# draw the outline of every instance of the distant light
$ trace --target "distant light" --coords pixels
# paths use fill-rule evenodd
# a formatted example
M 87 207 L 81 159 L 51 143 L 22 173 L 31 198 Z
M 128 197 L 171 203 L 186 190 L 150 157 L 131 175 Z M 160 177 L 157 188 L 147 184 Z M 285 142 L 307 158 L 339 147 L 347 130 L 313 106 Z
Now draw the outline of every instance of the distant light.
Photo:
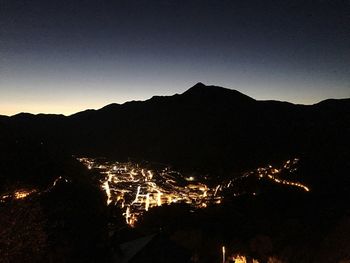
M 23 199 L 27 197 L 31 194 L 37 191 L 35 190 L 30 190 L 20 189 L 22 190 L 18 190 L 14 192 L 14 195 L 15 199 Z
M 247 260 L 245 256 L 238 255 L 234 257 L 233 258 L 234 262 L 237 263 L 247 263 Z

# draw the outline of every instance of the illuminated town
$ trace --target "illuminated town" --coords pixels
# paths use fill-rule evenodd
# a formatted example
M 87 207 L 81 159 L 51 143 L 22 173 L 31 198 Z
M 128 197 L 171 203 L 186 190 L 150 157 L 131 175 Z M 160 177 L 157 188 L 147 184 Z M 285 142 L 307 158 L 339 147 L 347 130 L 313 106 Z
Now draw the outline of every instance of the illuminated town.
M 107 199 L 107 205 L 116 205 L 123 209 L 123 215 L 127 223 L 132 227 L 139 217 L 150 208 L 166 204 L 179 203 L 191 204 L 195 208 L 205 208 L 212 204 L 221 204 L 223 197 L 223 193 L 229 191 L 234 196 L 238 196 L 244 194 L 256 195 L 256 192 L 250 192 L 246 189 L 242 190 L 236 190 L 235 185 L 244 179 L 250 178 L 265 179 L 273 183 L 285 185 L 298 188 L 309 193 L 309 188 L 303 184 L 281 178 L 281 173 L 286 172 L 293 173 L 296 169 L 299 159 L 288 160 L 279 169 L 275 168 L 270 165 L 266 167 L 253 170 L 234 177 L 219 184 L 211 186 L 201 178 L 197 178 L 193 176 L 186 176 L 168 167 L 156 169 L 145 168 L 148 166 L 132 162 L 110 162 L 103 159 L 87 158 L 78 158 L 89 170 L 95 169 L 103 175 L 103 179 L 99 181 L 101 189 L 106 193 Z M 34 193 L 41 194 L 35 189 L 19 189 L 9 193 L 3 194 L 0 198 L 1 202 L 11 199 L 17 200 L 26 198 Z M 50 191 L 60 179 L 67 183 L 69 180 L 58 177 L 44 192 Z
M 213 186 L 203 182 L 203 178 L 200 179 L 193 176 L 186 176 L 168 167 L 157 169 L 150 169 L 143 165 L 131 162 L 110 162 L 103 159 L 85 158 L 77 158 L 89 169 L 96 169 L 104 176 L 100 183 L 107 196 L 107 205 L 111 204 L 120 206 L 123 210 L 123 215 L 127 223 L 132 227 L 143 213 L 153 207 L 165 204 L 177 203 L 181 202 L 189 204 L 196 208 L 204 208 L 211 204 L 221 204 L 223 197 L 223 192 L 232 189 L 238 181 L 250 177 L 260 179 L 266 179 L 274 183 L 286 185 L 299 188 L 304 191 L 308 192 L 310 188 L 300 183 L 291 181 L 280 178 L 281 173 L 287 171 L 291 173 L 295 171 L 299 159 L 288 160 L 279 169 L 269 166 L 248 172 L 242 175 Z M 234 197 L 243 194 L 232 190 Z M 256 195 L 253 191 L 251 194 Z
M 186 203 L 198 209 L 205 208 L 211 205 L 219 205 L 227 194 L 236 197 L 242 195 L 250 195 L 254 196 L 260 194 L 247 187 L 239 187 L 240 183 L 250 178 L 257 182 L 261 180 L 274 184 L 279 184 L 298 189 L 302 191 L 309 192 L 310 190 L 307 186 L 295 181 L 288 180 L 284 177 L 293 178 L 298 165 L 299 159 L 295 158 L 285 162 L 277 168 L 270 165 L 252 170 L 225 180 L 218 184 L 209 183 L 206 176 L 187 176 L 168 167 L 146 163 L 141 164 L 133 162 L 118 162 L 108 161 L 103 158 L 77 158 L 90 170 L 96 170 L 101 176 L 100 183 L 100 187 L 106 194 L 107 198 L 106 205 L 118 205 L 122 210 L 126 223 L 132 227 L 134 227 L 139 218 L 152 207 L 161 206 L 165 204 L 180 203 Z M 60 176 L 53 181 L 45 190 L 29 189 L 21 188 L 7 193 L 0 196 L 0 202 L 5 202 L 9 200 L 15 200 L 19 201 L 27 198 L 33 195 L 39 195 L 45 192 L 49 192 L 56 186 L 59 181 L 63 183 L 70 183 L 70 180 Z M 252 258 L 248 259 L 245 255 L 230 251 L 230 249 L 222 245 L 221 255 L 222 262 L 237 262 L 244 263 L 248 262 L 259 263 L 259 261 Z

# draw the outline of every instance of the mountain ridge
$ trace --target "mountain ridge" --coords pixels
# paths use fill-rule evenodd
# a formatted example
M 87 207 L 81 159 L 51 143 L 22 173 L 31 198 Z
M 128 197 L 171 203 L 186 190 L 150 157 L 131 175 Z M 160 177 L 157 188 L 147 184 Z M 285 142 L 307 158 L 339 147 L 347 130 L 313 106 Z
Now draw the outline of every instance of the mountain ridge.
M 325 152 L 325 156 L 335 150 L 346 155 L 350 146 L 347 139 L 350 129 L 350 99 L 340 100 L 330 100 L 314 105 L 301 105 L 277 101 L 261 101 L 255 100 L 237 91 L 199 83 L 183 93 L 170 96 L 156 96 L 144 101 L 134 101 L 121 104 L 110 104 L 98 110 L 87 110 L 68 116 L 38 114 L 40 115 L 22 114 L 0 119 L 0 136 L 9 141 L 16 141 L 28 138 L 35 141 L 58 145 L 74 156 L 104 156 L 119 160 L 138 159 L 172 164 L 185 169 L 224 174 L 230 171 L 239 171 L 271 162 L 277 162 L 312 152 Z
M 299 106 L 310 106 L 335 103 L 339 102 L 344 103 L 350 103 L 350 98 L 341 98 L 339 99 L 329 98 L 313 104 L 303 104 L 293 103 L 288 101 L 272 100 L 257 100 L 246 95 L 234 89 L 225 88 L 220 86 L 212 85 L 206 85 L 201 82 L 196 83 L 196 84 L 180 94 L 168 95 L 163 96 L 159 95 L 152 96 L 151 98 L 144 100 L 137 100 L 127 101 L 123 103 L 111 103 L 97 109 L 88 109 L 77 112 L 69 115 L 58 114 L 51 114 L 41 113 L 35 114 L 27 112 L 21 112 L 10 116 L 4 115 L 0 115 L 0 117 L 26 117 L 46 115 L 47 116 L 63 116 L 68 117 L 81 114 L 85 112 L 91 112 L 113 108 L 118 108 L 119 106 L 123 106 L 135 103 L 150 102 L 148 101 L 170 98 L 182 97 L 187 96 L 196 96 L 199 98 L 214 96 L 227 96 L 236 97 L 236 101 L 240 99 L 245 101 L 256 102 L 267 102 L 282 103 L 286 103 Z

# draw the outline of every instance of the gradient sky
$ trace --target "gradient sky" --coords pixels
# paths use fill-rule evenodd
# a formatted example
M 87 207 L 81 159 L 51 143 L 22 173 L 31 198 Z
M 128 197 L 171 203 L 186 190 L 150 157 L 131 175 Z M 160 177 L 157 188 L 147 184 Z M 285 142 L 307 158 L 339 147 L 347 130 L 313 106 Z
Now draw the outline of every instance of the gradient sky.
M 157 95 L 170 95 L 183 92 L 198 82 L 217 85 L 238 90 L 256 99 L 274 99 L 306 104 L 312 104 L 324 99 L 350 97 L 350 1 L 346 0 L 292 0 L 260 1 L 242 0 L 170 0 L 154 1 L 150 0 L 98 1 L 78 0 L 70 1 L 0 0 L 0 114 L 11 115 L 21 112 L 70 114 L 88 108 L 98 108 L 113 102 L 121 103 L 130 100 L 142 100 Z

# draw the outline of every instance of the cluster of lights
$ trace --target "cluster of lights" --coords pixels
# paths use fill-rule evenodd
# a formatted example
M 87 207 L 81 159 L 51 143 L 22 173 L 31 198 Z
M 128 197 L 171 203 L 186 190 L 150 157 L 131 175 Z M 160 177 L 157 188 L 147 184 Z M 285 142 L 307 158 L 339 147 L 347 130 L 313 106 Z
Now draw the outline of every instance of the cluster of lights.
M 56 185 L 59 181 L 62 181 L 66 183 L 69 182 L 69 181 L 61 176 L 59 176 L 59 177 L 55 179 L 53 183 L 46 188 L 45 190 L 41 191 L 40 191 L 36 189 L 27 189 L 23 188 L 12 191 L 14 192 L 9 192 L 0 196 L 0 202 L 3 203 L 4 203 L 10 200 L 22 200 L 27 198 L 35 194 L 39 195 L 43 193 L 50 192 Z
M 269 166 L 251 171 L 215 186 L 211 187 L 204 183 L 197 181 L 194 176 L 185 176 L 167 167 L 158 171 L 151 170 L 134 163 L 107 162 L 90 158 L 79 158 L 78 160 L 88 167 L 88 169 L 97 169 L 105 176 L 101 181 L 101 187 L 105 192 L 107 196 L 107 205 L 111 204 L 120 206 L 123 210 L 123 214 L 127 223 L 133 226 L 141 214 L 153 207 L 168 204 L 180 202 L 186 203 L 198 208 L 205 208 L 210 204 L 220 204 L 222 201 L 222 192 L 233 187 L 240 180 L 249 177 L 256 177 L 260 179 L 264 178 L 276 183 L 300 188 L 307 192 L 311 191 L 308 187 L 298 182 L 289 181 L 285 179 L 281 179 L 281 173 L 284 171 L 292 172 L 296 170 L 297 158 L 285 162 L 280 169 Z M 18 200 L 27 198 L 34 193 L 41 193 L 34 189 L 18 189 L 11 193 L 3 194 L 0 198 L 0 203 L 10 199 Z M 48 192 L 60 181 L 69 182 L 60 176 L 43 192 Z M 240 192 L 234 191 L 233 196 L 239 196 Z M 254 191 L 251 195 L 257 195 Z
M 250 262 L 255 263 L 259 263 L 259 261 L 255 259 L 251 259 L 249 262 L 246 256 L 238 254 L 235 254 L 231 256 L 227 256 L 226 247 L 224 246 L 222 246 L 222 263 L 230 262 L 239 263 L 245 263 Z
M 202 208 L 206 207 L 211 203 L 221 203 L 221 197 L 216 195 L 217 190 L 197 181 L 194 176 L 185 177 L 167 167 L 158 171 L 151 170 L 134 163 L 105 162 L 97 161 L 91 158 L 80 158 L 78 159 L 90 169 L 97 169 L 105 176 L 101 182 L 101 187 L 105 192 L 107 196 L 107 205 L 111 204 L 118 205 L 124 210 L 123 214 L 128 224 L 133 226 L 141 214 L 153 207 L 168 204 L 180 202 L 186 203 L 198 208 Z
M 254 263 L 258 263 L 260 262 L 256 259 L 252 259 L 251 261 L 248 261 L 247 257 L 242 255 L 238 255 L 240 254 L 233 256 L 232 257 L 232 262 L 237 263 L 245 263 L 250 262 Z
M 280 178 L 282 171 L 294 171 L 297 163 L 298 159 L 289 160 L 283 164 L 280 169 L 269 166 L 251 171 L 215 186 L 211 187 L 204 183 L 199 181 L 193 176 L 185 176 L 167 167 L 163 169 L 156 170 L 152 170 L 135 163 L 129 162 L 125 163 L 104 161 L 92 158 L 77 158 L 89 169 L 97 169 L 104 176 L 100 183 L 107 196 L 107 205 L 111 204 L 120 206 L 123 210 L 123 214 L 127 223 L 133 227 L 138 217 L 151 208 L 157 206 L 174 203 L 181 202 L 189 204 L 197 208 L 205 208 L 210 204 L 220 204 L 222 200 L 222 192 L 234 186 L 238 180 L 249 177 L 265 178 L 279 184 L 287 185 L 301 188 L 306 191 L 310 189 L 302 184 L 297 182 L 293 182 Z M 238 196 L 240 192 L 234 192 L 233 195 Z M 254 191 L 252 194 L 257 195 Z
M 14 192 L 14 198 L 17 199 L 23 199 L 27 197 L 31 194 L 37 191 L 33 190 L 30 190 L 22 189 L 20 190 L 18 190 Z
M 7 200 L 13 199 L 17 200 L 24 199 L 28 197 L 32 194 L 38 191 L 34 189 L 18 189 L 11 193 L 4 194 L 0 197 L 0 201 L 3 202 L 5 202 Z

